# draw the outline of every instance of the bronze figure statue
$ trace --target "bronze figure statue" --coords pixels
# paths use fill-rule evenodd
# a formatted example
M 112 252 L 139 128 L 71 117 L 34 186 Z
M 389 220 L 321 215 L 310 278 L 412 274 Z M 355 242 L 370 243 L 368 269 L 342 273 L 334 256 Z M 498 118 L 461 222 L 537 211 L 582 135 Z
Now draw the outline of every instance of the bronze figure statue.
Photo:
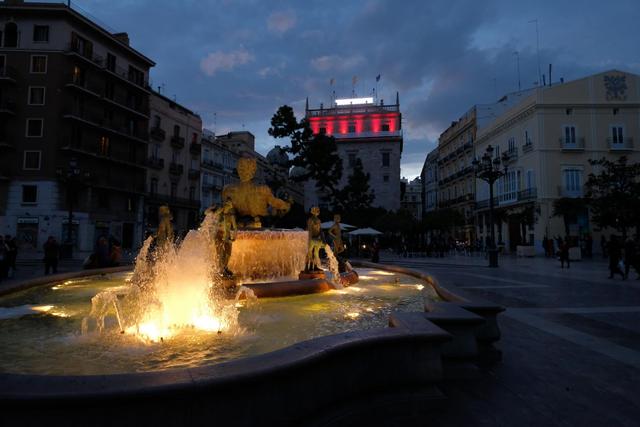
M 325 244 L 322 240 L 321 223 L 319 217 L 320 211 L 319 207 L 312 207 L 310 210 L 311 215 L 307 221 L 307 228 L 309 241 L 306 262 L 306 271 L 321 271 L 321 265 L 319 253 L 320 249 L 324 248 Z
M 223 189 L 222 195 L 223 199 L 231 201 L 239 217 L 247 217 L 252 218 L 243 224 L 250 228 L 262 228 L 262 217 L 269 216 L 281 216 L 287 213 L 291 206 L 291 202 L 282 200 L 274 196 L 271 190 L 268 186 L 255 184 L 253 180 L 257 169 L 256 158 L 240 157 L 237 163 L 237 170 L 241 182 L 228 185 Z

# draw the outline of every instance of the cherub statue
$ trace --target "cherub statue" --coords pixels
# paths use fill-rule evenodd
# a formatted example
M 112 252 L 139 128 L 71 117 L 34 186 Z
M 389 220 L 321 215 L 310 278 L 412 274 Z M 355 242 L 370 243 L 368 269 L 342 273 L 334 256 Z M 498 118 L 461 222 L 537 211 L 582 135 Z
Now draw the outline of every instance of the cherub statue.
M 312 207 L 310 210 L 311 215 L 307 221 L 307 228 L 309 241 L 308 246 L 308 251 L 306 259 L 306 271 L 319 271 L 321 265 L 319 253 L 320 249 L 324 248 L 325 244 L 322 240 L 321 226 L 321 222 L 319 218 L 320 211 L 319 207 Z

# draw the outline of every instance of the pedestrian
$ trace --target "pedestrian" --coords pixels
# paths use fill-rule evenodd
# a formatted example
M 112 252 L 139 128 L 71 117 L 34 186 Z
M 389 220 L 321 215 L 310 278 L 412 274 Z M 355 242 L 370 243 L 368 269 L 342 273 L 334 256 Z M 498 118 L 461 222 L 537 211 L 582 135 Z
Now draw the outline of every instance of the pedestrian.
M 379 244 L 378 239 L 375 239 L 372 245 L 372 249 L 371 251 L 372 259 L 371 257 L 372 262 L 377 263 L 379 262 L 379 252 L 380 248 Z
M 45 271 L 45 275 L 48 275 L 51 270 L 53 274 L 57 274 L 57 270 L 59 255 L 59 246 L 56 240 L 52 235 L 48 239 L 43 246 L 44 252 Z
M 610 273 L 609 277 L 610 279 L 614 278 L 615 274 L 619 273 L 624 280 L 626 278 L 625 274 L 622 268 L 620 268 L 620 264 L 622 260 L 621 254 L 622 250 L 621 245 L 619 244 L 617 236 L 612 235 L 608 243 L 607 247 L 607 251 L 609 259 L 609 269 Z
M 7 277 L 8 254 L 9 250 L 8 246 L 6 244 L 2 235 L 0 235 L 0 281 Z
M 636 243 L 632 238 L 628 238 L 624 245 L 624 255 L 625 273 L 625 277 L 628 277 L 630 269 L 633 266 L 637 274 L 640 274 L 638 267 L 638 263 L 637 248 Z
M 567 269 L 571 268 L 570 267 L 569 250 L 569 240 L 567 237 L 563 242 L 562 238 L 559 238 L 559 255 L 561 264 L 561 268 L 564 268 L 565 261 L 567 265 Z
M 608 243 L 604 234 L 601 235 L 600 244 L 601 250 L 603 258 L 607 259 L 607 255 Z
M 9 235 L 5 235 L 5 244 L 8 248 L 7 259 L 7 277 L 13 278 L 15 274 L 16 266 L 17 253 L 18 251 L 16 238 Z

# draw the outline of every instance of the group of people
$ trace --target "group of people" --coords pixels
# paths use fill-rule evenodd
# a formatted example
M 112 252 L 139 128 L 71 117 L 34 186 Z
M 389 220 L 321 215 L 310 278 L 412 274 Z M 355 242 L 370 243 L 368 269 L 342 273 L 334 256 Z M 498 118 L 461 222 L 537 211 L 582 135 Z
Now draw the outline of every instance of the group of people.
M 16 238 L 9 235 L 4 236 L 0 235 L 0 282 L 4 279 L 11 278 L 14 276 L 16 268 L 16 263 L 18 248 Z
M 637 279 L 640 279 L 640 261 L 638 247 L 639 247 L 638 236 L 635 239 L 629 238 L 624 241 L 614 234 L 606 244 L 605 247 L 606 253 L 603 249 L 603 256 L 608 256 L 609 264 L 609 279 L 614 278 L 618 273 L 625 281 L 628 277 L 632 266 L 638 275 Z

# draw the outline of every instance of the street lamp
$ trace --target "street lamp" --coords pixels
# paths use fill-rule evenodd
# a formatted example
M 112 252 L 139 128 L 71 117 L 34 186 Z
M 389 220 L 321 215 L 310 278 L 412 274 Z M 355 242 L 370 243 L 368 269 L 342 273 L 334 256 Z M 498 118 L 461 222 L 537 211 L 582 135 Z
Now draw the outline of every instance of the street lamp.
M 69 162 L 67 168 L 60 167 L 55 170 L 59 181 L 66 185 L 66 197 L 68 212 L 68 224 L 66 240 L 64 243 L 69 258 L 72 258 L 73 250 L 72 224 L 73 216 L 73 204 L 79 191 L 85 186 L 90 177 L 90 173 L 86 172 L 82 173 L 78 166 L 75 158 L 72 158 Z
M 476 177 L 488 183 L 490 192 L 489 205 L 490 241 L 490 246 L 488 250 L 489 256 L 489 267 L 498 267 L 498 251 L 496 247 L 494 226 L 493 217 L 494 203 L 493 186 L 496 181 L 507 173 L 507 168 L 506 163 L 508 160 L 508 154 L 504 152 L 501 159 L 493 156 L 494 147 L 489 145 L 480 160 L 474 159 L 472 163 Z M 504 168 L 501 168 L 501 164 L 504 164 Z

